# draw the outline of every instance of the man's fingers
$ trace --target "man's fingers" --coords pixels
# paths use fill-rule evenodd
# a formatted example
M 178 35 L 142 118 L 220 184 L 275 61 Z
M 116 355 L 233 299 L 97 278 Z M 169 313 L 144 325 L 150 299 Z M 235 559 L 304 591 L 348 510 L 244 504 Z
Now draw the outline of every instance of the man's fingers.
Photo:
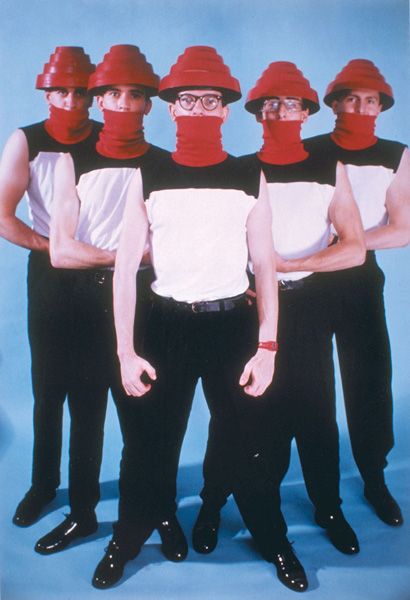
M 239 383 L 242 387 L 243 386 L 247 384 L 249 380 L 252 368 L 251 364 L 249 363 L 248 362 L 245 366 L 239 381 Z

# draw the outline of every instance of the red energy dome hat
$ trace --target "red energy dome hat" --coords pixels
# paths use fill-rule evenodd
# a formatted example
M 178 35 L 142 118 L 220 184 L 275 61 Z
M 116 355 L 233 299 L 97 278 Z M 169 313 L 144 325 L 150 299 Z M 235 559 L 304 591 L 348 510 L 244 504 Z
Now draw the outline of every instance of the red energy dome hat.
M 174 102 L 178 92 L 183 89 L 196 89 L 208 88 L 219 90 L 223 95 L 225 103 L 235 102 L 241 98 L 241 93 L 239 81 L 231 75 L 229 67 L 225 65 L 222 58 L 213 47 L 203 46 L 193 46 L 185 49 L 184 53 L 179 56 L 176 63 L 172 66 L 168 75 L 164 76 L 161 80 L 159 90 L 159 97 L 169 102 Z
M 378 69 L 372 61 L 364 59 L 353 59 L 340 71 L 334 80 L 328 85 L 324 99 L 325 102 L 329 107 L 336 98 L 340 92 L 360 88 L 374 90 L 380 93 L 380 101 L 382 105 L 382 110 L 388 110 L 394 103 L 393 93 L 392 89 Z
M 245 106 L 246 110 L 254 114 L 259 112 L 264 100 L 276 96 L 290 96 L 301 97 L 305 105 L 309 110 L 310 114 L 316 113 L 320 108 L 317 92 L 311 88 L 309 81 L 303 75 L 294 63 L 284 61 L 270 62 L 270 64 L 248 94 Z
M 89 76 L 95 69 L 95 65 L 92 64 L 89 57 L 84 51 L 83 47 L 58 46 L 50 57 L 49 62 L 44 65 L 43 73 L 38 75 L 36 81 L 36 88 L 46 90 L 51 88 L 66 87 L 87 88 Z
M 137 46 L 125 44 L 113 45 L 105 55 L 102 62 L 98 64 L 96 69 L 89 80 L 88 90 L 96 96 L 101 89 L 111 85 L 139 85 L 145 88 L 150 97 L 158 94 L 159 77 L 153 71 L 153 67 L 146 59 L 145 55 L 141 53 Z

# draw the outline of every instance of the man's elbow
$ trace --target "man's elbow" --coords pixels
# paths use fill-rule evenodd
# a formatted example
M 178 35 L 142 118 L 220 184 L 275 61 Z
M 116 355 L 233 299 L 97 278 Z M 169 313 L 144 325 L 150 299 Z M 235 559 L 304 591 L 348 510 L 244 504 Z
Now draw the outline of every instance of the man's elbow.
M 366 247 L 365 243 L 363 238 L 363 240 L 357 241 L 355 245 L 354 254 L 354 264 L 351 266 L 359 266 L 363 265 L 366 259 Z
M 67 257 L 63 249 L 60 245 L 56 243 L 51 240 L 49 249 L 50 253 L 50 261 L 53 267 L 58 268 L 65 268 L 67 265 Z

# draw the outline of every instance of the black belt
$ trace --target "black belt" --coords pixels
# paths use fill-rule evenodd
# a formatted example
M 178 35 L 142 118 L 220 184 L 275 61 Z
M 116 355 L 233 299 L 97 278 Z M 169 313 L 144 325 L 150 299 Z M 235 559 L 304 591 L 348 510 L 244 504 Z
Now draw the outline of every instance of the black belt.
M 288 291 L 297 290 L 302 288 L 306 285 L 311 282 L 311 276 L 307 276 L 307 277 L 301 279 L 295 280 L 279 280 L 278 283 L 278 287 L 280 291 Z
M 244 293 L 237 296 L 233 297 L 210 301 L 203 301 L 190 303 L 177 301 L 171 298 L 168 298 L 153 294 L 154 301 L 158 302 L 170 308 L 175 308 L 188 311 L 195 313 L 214 312 L 220 312 L 229 311 L 241 306 L 247 305 L 246 296 Z

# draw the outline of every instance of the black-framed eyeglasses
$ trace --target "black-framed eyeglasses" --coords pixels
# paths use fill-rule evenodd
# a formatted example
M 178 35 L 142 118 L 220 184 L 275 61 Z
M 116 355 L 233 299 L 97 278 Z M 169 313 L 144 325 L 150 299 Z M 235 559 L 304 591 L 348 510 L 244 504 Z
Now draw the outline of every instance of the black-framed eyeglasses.
M 302 110 L 302 101 L 294 98 L 287 98 L 282 100 L 275 98 L 265 100 L 262 106 L 262 111 L 267 112 L 278 112 L 281 106 L 283 106 L 287 112 L 297 112 Z
M 212 111 L 216 109 L 222 99 L 222 95 L 210 94 L 206 94 L 199 96 L 192 94 L 186 93 L 182 93 L 177 95 L 177 99 L 181 107 L 185 110 L 189 111 L 193 110 L 199 100 L 206 111 Z

